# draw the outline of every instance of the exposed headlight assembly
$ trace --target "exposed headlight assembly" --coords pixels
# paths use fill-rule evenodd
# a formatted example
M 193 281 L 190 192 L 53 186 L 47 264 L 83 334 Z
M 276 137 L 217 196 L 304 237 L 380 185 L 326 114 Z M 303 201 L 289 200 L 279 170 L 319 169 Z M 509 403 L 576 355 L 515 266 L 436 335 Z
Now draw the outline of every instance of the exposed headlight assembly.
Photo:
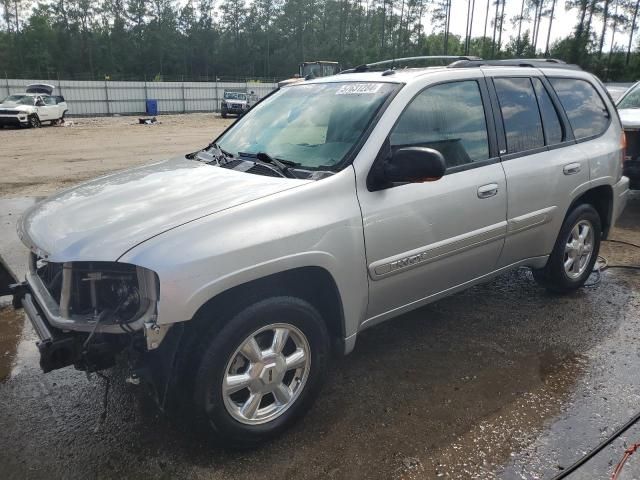
M 142 322 L 154 321 L 156 304 L 159 296 L 159 284 L 157 276 L 153 271 L 135 265 L 112 262 L 80 262 L 52 263 L 36 259 L 34 263 L 36 275 L 58 307 L 57 311 L 60 321 L 71 321 L 77 325 L 83 323 L 94 325 L 97 321 L 101 327 L 115 326 L 127 330 L 136 330 L 142 327 Z

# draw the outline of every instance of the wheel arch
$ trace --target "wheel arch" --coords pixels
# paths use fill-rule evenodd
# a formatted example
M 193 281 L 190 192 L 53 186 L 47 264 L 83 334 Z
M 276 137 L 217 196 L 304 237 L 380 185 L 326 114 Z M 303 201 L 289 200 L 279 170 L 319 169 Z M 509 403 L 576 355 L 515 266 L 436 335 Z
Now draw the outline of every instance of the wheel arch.
M 243 307 L 263 299 L 276 296 L 293 296 L 307 301 L 318 310 L 325 322 L 332 342 L 336 347 L 341 348 L 345 337 L 345 317 L 341 295 L 335 280 L 329 271 L 322 267 L 316 266 L 305 266 L 282 271 L 258 278 L 229 288 L 215 295 L 199 307 L 189 324 L 193 323 L 196 329 L 221 327 L 224 321 L 228 319 Z M 216 312 L 224 312 L 219 316 L 212 319 Z
M 609 185 L 601 185 L 592 188 L 583 193 L 573 201 L 567 212 L 567 215 L 577 206 L 581 204 L 589 204 L 593 206 L 600 216 L 602 229 L 602 239 L 606 239 L 612 224 L 613 206 L 613 188 Z

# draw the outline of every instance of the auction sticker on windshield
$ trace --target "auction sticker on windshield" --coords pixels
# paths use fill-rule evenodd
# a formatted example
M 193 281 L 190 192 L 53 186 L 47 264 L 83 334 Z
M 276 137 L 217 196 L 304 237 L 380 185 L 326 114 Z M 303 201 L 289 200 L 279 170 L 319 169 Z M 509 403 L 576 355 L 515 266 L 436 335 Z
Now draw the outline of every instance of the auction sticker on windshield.
M 356 83 L 354 84 L 346 84 L 342 86 L 336 91 L 336 95 L 366 94 L 371 93 L 375 93 L 381 88 L 382 84 L 380 83 Z

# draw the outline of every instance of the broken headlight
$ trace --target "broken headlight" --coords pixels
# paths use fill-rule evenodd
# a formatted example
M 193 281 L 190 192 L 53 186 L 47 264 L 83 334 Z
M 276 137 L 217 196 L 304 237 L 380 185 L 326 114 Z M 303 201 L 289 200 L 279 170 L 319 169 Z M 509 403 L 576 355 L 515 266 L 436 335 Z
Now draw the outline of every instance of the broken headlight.
M 53 298 L 59 301 L 59 308 L 61 317 L 69 319 L 90 321 L 99 319 L 101 324 L 129 324 L 138 320 L 153 309 L 158 298 L 159 291 L 157 275 L 150 270 L 135 265 L 110 262 L 89 262 L 53 263 L 39 262 L 37 272 Z

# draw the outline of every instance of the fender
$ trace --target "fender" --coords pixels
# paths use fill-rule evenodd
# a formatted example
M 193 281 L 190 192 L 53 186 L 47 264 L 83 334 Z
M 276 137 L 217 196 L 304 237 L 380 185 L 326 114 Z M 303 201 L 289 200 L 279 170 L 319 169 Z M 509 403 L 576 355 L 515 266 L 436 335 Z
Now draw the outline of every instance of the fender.
M 344 314 L 344 330 L 347 337 L 357 332 L 358 326 L 365 315 L 367 292 L 357 292 L 353 285 L 347 285 L 339 273 L 339 261 L 330 253 L 319 251 L 311 251 L 281 257 L 257 264 L 253 266 L 235 271 L 214 279 L 204 284 L 191 295 L 185 302 L 185 311 L 191 319 L 201 307 L 210 300 L 231 289 L 261 278 L 299 268 L 310 267 L 316 267 L 324 269 L 332 278 L 337 288 Z M 172 320 L 159 315 L 158 323 L 172 322 Z

